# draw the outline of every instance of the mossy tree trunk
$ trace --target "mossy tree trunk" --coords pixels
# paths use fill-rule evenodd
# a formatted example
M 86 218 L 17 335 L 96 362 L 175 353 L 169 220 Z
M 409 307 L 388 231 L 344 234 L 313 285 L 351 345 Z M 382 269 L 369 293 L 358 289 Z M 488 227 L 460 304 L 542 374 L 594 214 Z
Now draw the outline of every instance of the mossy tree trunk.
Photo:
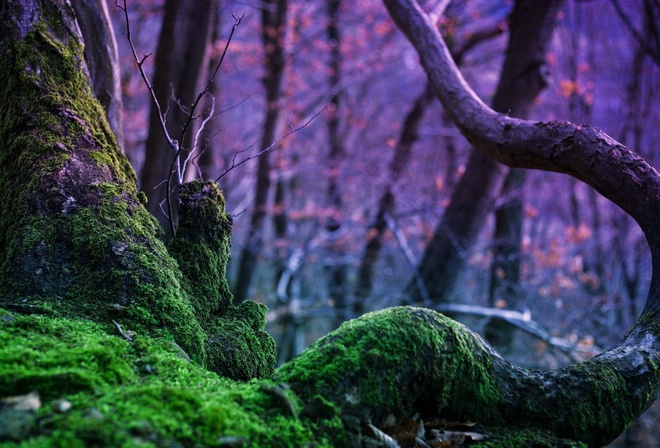
M 266 313 L 253 303 L 242 307 L 254 311 L 242 314 L 231 307 L 232 297 L 225 280 L 225 267 L 229 256 L 231 219 L 224 209 L 224 198 L 214 183 L 193 182 L 182 188 L 181 230 L 169 249 L 160 240 L 161 228 L 144 207 L 144 195 L 136 190 L 136 176 L 117 144 L 101 106 L 93 94 L 83 51 L 83 38 L 70 2 L 62 0 L 25 0 L 2 3 L 0 10 L 0 138 L 0 189 L 5 197 L 0 208 L 0 306 L 14 310 L 90 319 L 112 328 L 114 322 L 137 334 L 163 337 L 179 345 L 194 361 L 237 379 L 267 375 L 274 369 L 274 341 L 263 331 Z M 246 345 L 255 350 L 248 359 L 236 360 Z M 222 338 L 225 350 L 218 348 L 217 339 Z

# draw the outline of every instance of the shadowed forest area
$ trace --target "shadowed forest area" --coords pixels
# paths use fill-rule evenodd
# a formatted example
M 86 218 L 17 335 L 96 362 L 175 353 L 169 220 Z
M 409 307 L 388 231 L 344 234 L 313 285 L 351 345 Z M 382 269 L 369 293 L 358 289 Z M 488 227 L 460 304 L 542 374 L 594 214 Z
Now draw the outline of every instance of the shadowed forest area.
M 129 2 L 135 45 L 141 53 L 155 53 L 144 62 L 150 77 L 164 71 L 164 99 L 168 96 L 172 130 L 184 120 L 172 98 L 185 104 L 208 78 L 224 48 L 235 17 L 243 14 L 213 87 L 215 110 L 198 143 L 201 150 L 185 176 L 218 179 L 234 222 L 229 282 L 236 298 L 256 300 L 269 306 L 268 329 L 276 340 L 280 365 L 342 322 L 368 311 L 403 304 L 416 304 L 442 311 L 481 333 L 512 363 L 528 367 L 554 368 L 585 359 L 619 343 L 641 313 L 650 279 L 649 253 L 639 227 L 616 206 L 572 178 L 539 171 L 509 170 L 498 164 L 483 172 L 471 165 L 485 164 L 452 124 L 430 88 L 415 52 L 378 1 L 348 2 L 337 0 L 307 2 L 276 0 L 261 2 L 204 1 L 189 11 L 176 1 Z M 451 2 L 437 24 L 465 78 L 486 103 L 500 102 L 500 111 L 533 120 L 568 120 L 601 128 L 657 166 L 660 119 L 659 5 L 652 0 L 560 1 L 548 13 L 543 35 L 530 37 L 528 28 L 517 39 L 538 39 L 537 48 L 518 53 L 534 77 L 504 66 L 514 1 Z M 158 159 L 170 163 L 147 112 L 149 100 L 126 40 L 122 12 L 110 5 L 119 50 L 124 116 L 124 148 L 148 197 L 163 198 L 164 190 Z M 658 410 L 655 406 L 612 446 L 656 446 Z M 274 144 L 271 152 L 239 166 L 234 165 Z M 162 46 L 170 59 L 159 67 Z M 498 87 L 501 77 L 521 77 Z M 458 209 L 447 216 L 452 200 Z
M 58 50 L 84 35 L 85 66 L 110 128 L 88 126 L 99 109 L 89 105 L 56 106 L 60 118 L 81 124 L 72 146 L 107 140 L 126 156 L 137 178 L 122 158 L 93 148 L 61 163 L 98 167 L 80 169 L 74 182 L 58 171 L 56 187 L 76 192 L 65 200 L 35 199 L 34 210 L 60 213 L 71 231 L 47 230 L 63 251 L 102 247 L 81 211 L 92 203 L 100 226 L 118 227 L 103 255 L 93 255 L 84 269 L 65 258 L 43 240 L 13 226 L 0 240 L 3 250 L 0 307 L 10 313 L 91 319 L 82 329 L 107 346 L 105 323 L 133 348 L 116 347 L 117 356 L 136 356 L 141 375 L 152 374 L 152 365 L 173 365 L 210 396 L 220 387 L 208 373 L 189 373 L 179 357 L 231 379 L 276 378 L 273 384 L 246 383 L 241 392 L 265 394 L 246 399 L 298 421 L 299 415 L 319 424 L 319 434 L 332 434 L 338 419 L 350 434 L 352 418 L 387 420 L 367 397 L 360 407 L 338 391 L 333 405 L 312 386 L 317 373 L 333 393 L 334 366 L 323 370 L 323 356 L 335 359 L 335 343 L 352 331 L 364 339 L 353 344 L 366 352 L 380 337 L 370 329 L 383 324 L 383 340 L 395 339 L 401 321 L 438 328 L 492 363 L 469 372 L 470 379 L 485 384 L 507 367 L 479 338 L 464 339 L 449 320 L 402 306 L 429 308 L 467 325 L 513 365 L 531 369 L 561 369 L 611 350 L 627 363 L 630 346 L 655 359 L 657 306 L 658 262 L 653 216 L 647 219 L 638 205 L 656 201 L 649 178 L 658 173 L 611 143 L 614 138 L 656 168 L 660 165 L 660 3 L 656 0 L 520 0 L 418 1 L 427 23 L 439 31 L 456 66 L 475 93 L 497 113 L 505 130 L 523 128 L 506 146 L 474 110 L 474 126 L 485 130 L 480 137 L 458 113 L 440 104 L 473 99 L 451 84 L 446 94 L 431 73 L 440 73 L 433 48 L 402 1 L 290 0 L 103 0 L 71 4 L 78 26 L 61 20 L 71 36 L 54 45 L 35 21 L 36 42 Z M 566 137 L 539 163 L 525 149 L 544 150 L 525 138 L 532 122 L 557 139 L 570 124 L 575 122 L 595 146 L 611 148 L 607 154 L 632 180 L 617 191 L 599 153 L 571 158 L 573 137 Z M 660 445 L 660 407 L 656 402 L 608 447 L 652 447 Z M 493 398 L 479 392 L 473 403 L 496 403 L 501 414 L 484 414 L 484 422 L 507 423 L 530 405 L 516 395 Z M 642 402 L 654 401 L 634 379 L 635 404 L 603 413 L 623 428 Z M 610 435 L 585 435 L 559 418 L 547 428 L 560 436 L 597 446 Z M 9 41 L 24 39 L 28 13 L 14 21 L 21 37 L 0 38 L 0 56 L 30 53 Z M 3 139 L 29 128 L 10 106 L 1 109 Z M 66 293 L 95 295 L 102 282 L 114 283 L 96 305 L 76 305 Z M 502 389 L 534 385 L 535 377 L 514 373 Z M 0 223 L 26 202 L 17 194 L 0 213 Z M 268 413 L 276 431 L 307 432 Z M 230 334 L 237 337 L 249 360 L 227 349 Z M 411 399 L 391 407 L 405 411 L 431 405 Z M 24 176 L 29 194 L 51 184 Z M 416 363 L 400 376 L 414 384 L 421 369 Z M 227 436 L 218 446 L 246 446 L 250 441 Z M 4 314 L 1 325 L 34 325 L 8 314 Z M 40 80 L 42 64 L 23 66 L 28 76 Z M 67 321 L 47 328 L 57 335 L 77 326 Z M 140 332 L 174 344 L 139 342 Z M 48 277 L 62 258 L 65 274 Z M 356 379 L 365 373 L 346 355 Z M 113 375 L 133 382 L 129 374 L 113 366 Z M 649 368 L 638 375 L 655 378 L 658 363 Z M 110 23 L 97 25 L 104 4 Z M 53 252 L 55 262 L 30 264 Z M 46 279 L 36 286 L 20 272 Z M 457 410 L 465 423 L 471 404 Z M 132 311 L 144 299 L 150 312 Z M 50 6 L 39 6 L 48 20 L 54 14 Z M 19 246 L 37 245 L 23 258 Z M 18 166 L 25 157 L 2 156 Z M 34 81 L 40 90 L 51 88 L 51 82 Z M 60 14 L 69 2 L 53 0 Z M 60 129 L 45 118 L 38 126 Z M 0 0 L 0 15 L 13 9 Z M 550 379 L 560 385 L 566 379 L 560 373 Z M 609 354 L 595 362 L 610 367 Z M 158 432 L 150 426 L 138 438 Z M 588 373 L 584 384 L 599 382 Z M 88 180 L 91 190 L 77 189 Z M 642 338 L 647 329 L 655 339 Z

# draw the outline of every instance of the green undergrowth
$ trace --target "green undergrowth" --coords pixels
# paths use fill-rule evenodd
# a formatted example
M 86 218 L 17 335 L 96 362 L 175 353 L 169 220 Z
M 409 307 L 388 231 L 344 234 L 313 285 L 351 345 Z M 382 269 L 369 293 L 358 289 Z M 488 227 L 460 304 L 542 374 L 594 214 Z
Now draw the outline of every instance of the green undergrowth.
M 240 383 L 223 378 L 190 362 L 178 346 L 164 339 L 137 336 L 130 342 L 121 337 L 119 330 L 113 331 L 86 320 L 15 314 L 0 309 L 0 398 L 38 393 L 41 405 L 23 411 L 30 419 L 29 431 L 13 436 L 15 440 L 0 440 L 0 447 L 82 447 L 86 446 L 143 447 L 288 446 L 330 446 L 315 436 L 313 423 L 298 417 L 300 405 L 295 396 L 286 386 L 265 380 Z M 7 422 L 7 407 L 0 404 L 0 425 Z M 62 402 L 71 404 L 70 409 L 62 411 Z

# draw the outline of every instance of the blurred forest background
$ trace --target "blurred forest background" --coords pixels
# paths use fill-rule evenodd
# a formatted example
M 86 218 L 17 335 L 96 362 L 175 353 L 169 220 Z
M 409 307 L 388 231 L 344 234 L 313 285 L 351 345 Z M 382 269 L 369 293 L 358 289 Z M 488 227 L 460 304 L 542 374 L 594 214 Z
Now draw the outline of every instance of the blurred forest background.
M 199 118 L 193 124 L 197 153 L 188 167 L 186 178 L 218 179 L 234 222 L 233 249 L 229 280 L 237 300 L 253 299 L 270 307 L 269 330 L 277 341 L 280 364 L 344 321 L 371 310 L 403 304 L 423 305 L 449 314 L 483 335 L 512 363 L 528 367 L 553 368 L 590 357 L 617 344 L 634 323 L 645 301 L 650 274 L 650 255 L 641 232 L 631 219 L 588 187 L 568 177 L 545 172 L 509 170 L 472 154 L 470 144 L 457 132 L 430 91 L 414 50 L 394 25 L 380 1 L 313 0 L 135 0 L 128 3 L 133 42 L 140 56 L 151 53 L 143 65 L 167 113 L 167 127 L 177 136 L 186 118 L 185 108 L 206 85 L 225 47 L 232 28 L 241 17 L 219 72 Z M 527 117 L 533 120 L 567 120 L 599 127 L 658 167 L 660 134 L 660 2 L 656 0 L 568 0 L 552 15 L 557 19 L 538 71 L 543 77 L 539 95 L 532 97 Z M 437 23 L 467 81 L 488 104 L 494 100 L 506 52 L 513 0 L 452 1 Z M 168 227 L 162 211 L 166 178 L 173 156 L 163 137 L 128 43 L 123 12 L 108 0 L 119 50 L 123 103 L 123 146 L 150 201 L 149 208 Z M 660 406 L 655 405 L 611 446 L 660 446 Z M 512 84 L 504 94 L 515 102 L 519 86 Z

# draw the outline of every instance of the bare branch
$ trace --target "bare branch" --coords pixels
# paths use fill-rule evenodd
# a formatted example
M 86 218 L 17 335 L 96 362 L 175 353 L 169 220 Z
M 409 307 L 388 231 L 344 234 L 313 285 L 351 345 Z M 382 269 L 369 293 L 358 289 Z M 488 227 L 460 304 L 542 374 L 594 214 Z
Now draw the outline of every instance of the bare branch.
M 639 32 L 633 24 L 630 18 L 624 11 L 618 0 L 610 0 L 615 9 L 619 17 L 627 29 L 630 31 L 634 38 L 647 55 L 660 67 L 660 48 L 654 48 L 649 43 L 650 39 L 645 37 L 642 33 Z M 657 35 L 658 29 L 657 22 L 654 27 L 652 27 L 650 31 L 655 34 L 655 39 L 656 43 L 660 43 Z M 653 15 L 652 5 L 648 4 L 646 9 L 645 14 Z M 660 6 L 656 5 L 656 7 L 660 12 Z
M 223 62 L 234 34 L 238 26 L 241 22 L 244 16 L 236 17 L 232 12 L 232 16 L 235 21 L 228 38 L 222 55 L 211 77 L 207 83 L 204 89 L 200 92 L 190 108 L 187 120 L 182 128 L 179 146 L 172 161 L 169 174 L 167 179 L 166 186 L 168 193 L 166 196 L 168 205 L 169 216 L 172 216 L 172 208 L 170 194 L 172 179 L 175 172 L 178 176 L 179 183 L 181 183 L 183 175 L 180 163 L 179 158 L 183 149 L 183 143 L 189 127 L 194 118 L 195 111 L 203 97 L 208 93 Z M 175 225 L 171 218 L 170 223 L 172 234 L 175 234 Z M 191 153 L 194 151 L 194 147 L 190 149 Z
M 127 4 L 126 0 L 122 0 L 123 5 L 119 3 L 119 0 L 115 0 L 115 5 L 124 12 L 126 28 L 126 36 L 134 58 L 142 78 L 149 91 L 152 100 L 158 111 L 158 115 L 161 123 L 161 127 L 164 134 L 171 147 L 176 148 L 176 145 L 172 144 L 173 140 L 170 136 L 166 126 L 165 116 L 162 112 L 160 105 L 156 97 L 154 89 L 147 76 L 143 68 L 143 65 L 147 58 L 151 56 L 152 53 L 147 53 L 141 59 L 138 55 L 132 39 L 130 23 L 128 12 Z
M 215 181 L 218 182 L 227 174 L 234 169 L 251 160 L 258 158 L 275 150 L 280 142 L 297 132 L 308 126 L 316 117 L 320 115 L 327 106 L 327 104 L 301 125 L 295 128 L 293 128 L 267 147 L 258 153 L 247 157 L 236 163 L 235 158 L 238 154 L 247 151 L 250 147 L 254 146 L 254 144 L 237 152 L 232 158 L 232 162 L 229 168 L 225 169 Z

